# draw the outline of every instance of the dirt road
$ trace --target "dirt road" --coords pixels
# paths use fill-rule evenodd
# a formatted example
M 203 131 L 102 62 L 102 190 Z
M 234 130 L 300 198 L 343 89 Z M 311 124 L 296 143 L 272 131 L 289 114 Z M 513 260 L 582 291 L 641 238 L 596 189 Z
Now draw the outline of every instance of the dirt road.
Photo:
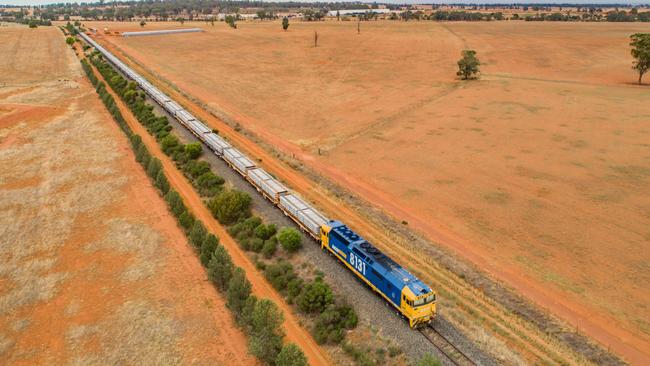
M 135 118 L 128 108 L 113 91 L 109 90 L 115 99 L 118 106 L 128 124 L 136 134 L 140 135 L 151 154 L 161 160 L 165 172 L 171 185 L 180 195 L 193 214 L 205 224 L 207 229 L 219 237 L 221 243 L 228 251 L 232 257 L 234 264 L 244 269 L 247 277 L 252 285 L 252 291 L 256 296 L 270 299 L 279 306 L 285 317 L 284 325 L 288 341 L 295 343 L 302 349 L 311 365 L 327 365 L 331 364 L 327 355 L 316 343 L 308 332 L 300 326 L 290 307 L 285 302 L 281 295 L 276 292 L 267 282 L 262 273 L 258 271 L 255 265 L 241 249 L 227 231 L 212 215 L 196 191 L 183 175 L 176 167 L 174 162 L 162 152 L 157 142 Z M 204 271 L 196 259 L 196 270 Z M 103 80 L 100 73 L 95 69 L 96 74 Z

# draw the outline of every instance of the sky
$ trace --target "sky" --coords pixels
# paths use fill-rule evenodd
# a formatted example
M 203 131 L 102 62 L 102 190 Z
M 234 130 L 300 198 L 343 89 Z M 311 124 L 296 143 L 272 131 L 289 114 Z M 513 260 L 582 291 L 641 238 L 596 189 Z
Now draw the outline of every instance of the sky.
M 614 3 L 627 4 L 647 4 L 648 0 L 564 0 L 500 0 L 484 0 L 480 1 L 476 0 L 382 0 L 377 2 L 388 3 L 407 3 L 411 4 L 416 3 L 454 3 L 461 2 L 471 4 L 494 3 L 564 3 L 587 4 L 596 4 L 603 3 L 610 4 Z M 0 4 L 7 5 L 44 5 L 53 3 L 68 2 L 89 2 L 93 0 L 76 1 L 70 0 L 0 0 Z M 111 0 L 106 0 L 107 4 Z M 329 0 L 320 0 L 324 2 Z M 282 0 L 274 0 L 278 2 Z

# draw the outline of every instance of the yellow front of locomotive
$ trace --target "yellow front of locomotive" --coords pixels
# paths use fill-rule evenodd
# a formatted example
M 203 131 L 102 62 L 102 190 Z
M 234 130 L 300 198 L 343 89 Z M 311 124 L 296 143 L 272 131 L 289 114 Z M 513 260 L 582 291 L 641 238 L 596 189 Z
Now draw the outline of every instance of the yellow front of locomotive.
M 405 316 L 409 319 L 409 324 L 411 328 L 427 325 L 435 318 L 436 312 L 436 296 L 434 292 L 431 292 L 417 296 L 413 293 L 409 287 L 405 286 L 402 291 L 401 305 L 400 309 Z

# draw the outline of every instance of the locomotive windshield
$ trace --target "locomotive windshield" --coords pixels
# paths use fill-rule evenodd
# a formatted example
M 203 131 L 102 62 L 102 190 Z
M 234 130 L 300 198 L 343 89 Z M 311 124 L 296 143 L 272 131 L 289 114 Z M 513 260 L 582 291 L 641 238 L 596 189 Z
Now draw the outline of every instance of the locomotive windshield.
M 432 294 L 424 298 L 416 299 L 414 302 L 414 306 L 420 306 L 431 303 L 431 302 L 435 301 L 435 294 Z

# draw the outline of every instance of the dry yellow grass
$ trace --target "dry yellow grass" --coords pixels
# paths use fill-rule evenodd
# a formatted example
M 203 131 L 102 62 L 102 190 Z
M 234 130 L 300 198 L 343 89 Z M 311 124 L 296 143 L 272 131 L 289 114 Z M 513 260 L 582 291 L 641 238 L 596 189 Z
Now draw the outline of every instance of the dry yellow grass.
M 79 63 L 57 28 L 12 27 L 0 32 L 0 200 L 0 359 L 2 364 L 69 364 L 73 365 L 106 364 L 254 364 L 255 360 L 248 356 L 245 337 L 234 325 L 223 301 L 207 281 L 201 266 L 162 200 L 134 158 L 126 139 L 101 103 L 92 87 L 82 76 Z

